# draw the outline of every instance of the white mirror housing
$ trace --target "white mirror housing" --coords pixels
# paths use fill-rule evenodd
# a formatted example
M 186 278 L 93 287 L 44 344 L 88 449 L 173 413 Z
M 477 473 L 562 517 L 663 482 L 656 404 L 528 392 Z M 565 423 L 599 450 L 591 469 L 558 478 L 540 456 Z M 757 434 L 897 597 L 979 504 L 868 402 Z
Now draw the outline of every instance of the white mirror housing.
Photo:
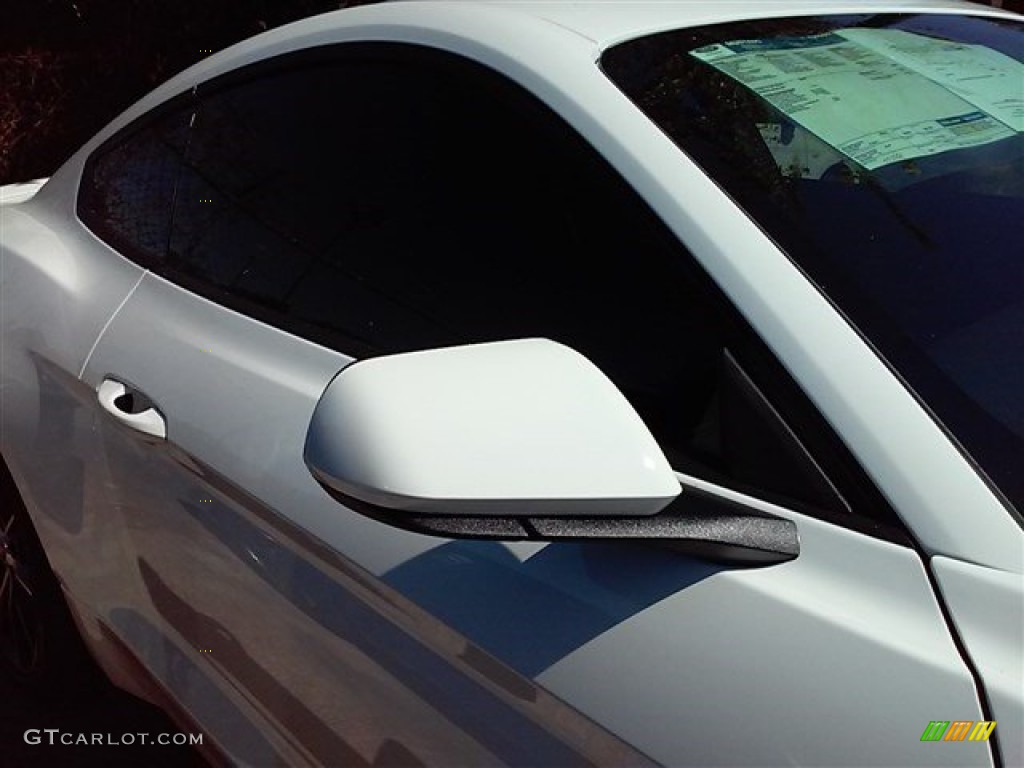
M 659 446 L 631 405 L 611 381 L 582 354 L 548 339 L 525 339 L 414 352 L 364 360 L 344 368 L 322 394 L 307 434 L 304 459 L 317 480 L 333 492 L 380 508 L 426 515 L 631 517 L 655 515 L 680 494 L 681 487 Z

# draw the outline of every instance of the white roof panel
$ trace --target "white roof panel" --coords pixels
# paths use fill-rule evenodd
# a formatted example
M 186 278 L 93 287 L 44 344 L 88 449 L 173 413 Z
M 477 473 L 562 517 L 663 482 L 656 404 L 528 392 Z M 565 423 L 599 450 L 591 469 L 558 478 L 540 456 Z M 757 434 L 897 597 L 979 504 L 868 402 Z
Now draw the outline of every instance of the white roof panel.
M 958 0 L 862 0 L 850 2 L 831 0 L 630 0 L 592 0 L 585 2 L 569 0 L 482 0 L 481 5 L 497 5 L 541 18 L 574 31 L 594 41 L 602 48 L 623 40 L 668 29 L 768 17 L 868 12 L 874 13 L 965 12 L 1011 15 L 977 3 Z

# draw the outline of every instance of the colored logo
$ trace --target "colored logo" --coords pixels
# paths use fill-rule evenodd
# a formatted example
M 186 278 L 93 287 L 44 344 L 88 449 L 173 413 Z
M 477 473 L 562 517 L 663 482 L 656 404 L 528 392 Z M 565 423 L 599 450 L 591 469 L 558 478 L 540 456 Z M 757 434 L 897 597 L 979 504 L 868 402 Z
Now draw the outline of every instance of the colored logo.
M 981 742 L 988 741 L 996 726 L 996 721 L 930 721 L 921 737 L 920 741 L 976 741 Z

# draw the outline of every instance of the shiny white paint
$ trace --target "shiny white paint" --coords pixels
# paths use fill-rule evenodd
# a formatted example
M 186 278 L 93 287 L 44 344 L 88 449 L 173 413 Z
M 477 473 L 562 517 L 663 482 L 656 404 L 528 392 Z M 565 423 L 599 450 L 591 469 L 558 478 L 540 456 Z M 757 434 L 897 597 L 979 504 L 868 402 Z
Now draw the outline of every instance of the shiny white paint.
M 768 569 L 722 570 L 672 595 L 598 637 L 543 672 L 537 680 L 598 721 L 609 723 L 625 740 L 644 745 L 654 759 L 666 765 L 947 766 L 990 765 L 988 750 L 979 744 L 920 744 L 921 734 L 930 719 L 983 719 L 969 678 L 949 636 L 920 561 L 912 550 L 878 541 L 801 515 L 775 508 L 799 524 L 802 554 L 796 561 Z M 765 504 L 736 493 L 748 503 Z
M 976 15 L 1012 16 L 1007 12 L 960 0 L 929 0 L 925 2 L 890 2 L 886 0 L 855 0 L 851 2 L 835 2 L 831 0 L 689 0 L 668 3 L 663 0 L 600 0 L 585 2 L 566 0 L 484 0 L 489 3 L 506 6 L 543 18 L 580 34 L 595 42 L 602 50 L 618 42 L 674 28 L 688 27 L 750 19 L 843 13 L 920 12 L 938 13 L 949 12 L 970 12 Z
M 44 359 L 94 388 L 109 374 L 121 375 L 159 403 L 168 417 L 168 439 L 184 453 L 196 457 L 286 521 L 382 580 L 436 552 L 449 553 L 421 578 L 439 594 L 448 568 L 456 575 L 471 551 L 441 540 L 389 529 L 337 505 L 315 484 L 300 459 L 303 435 L 321 391 L 349 359 L 215 306 L 127 263 L 81 227 L 69 227 L 81 165 L 90 150 L 132 118 L 217 73 L 288 50 L 342 40 L 401 40 L 431 45 L 484 62 L 524 85 L 565 117 L 637 188 L 730 296 L 842 436 L 930 555 L 938 582 L 1001 719 L 1019 717 L 1019 641 L 1004 632 L 1024 572 L 1021 530 L 943 432 L 855 333 L 751 221 L 620 94 L 593 65 L 605 45 L 640 32 L 748 16 L 752 3 L 688 3 L 550 4 L 395 3 L 322 16 L 254 39 L 192 67 L 127 111 L 66 164 L 33 200 L 2 209 L 4 449 L 19 448 L 16 471 L 45 541 L 57 553 L 74 551 L 77 541 L 45 518 L 53 510 L 30 469 L 73 451 L 100 477 L 80 500 L 66 487 L 58 487 L 59 507 L 83 506 L 92 542 L 105 554 L 79 593 L 102 587 L 101 613 L 119 600 L 145 610 L 148 598 L 137 584 L 122 584 L 111 565 L 141 556 L 159 563 L 163 541 L 178 541 L 184 481 L 128 444 L 111 443 L 105 424 L 72 398 L 39 392 L 37 359 Z M 647 601 L 629 569 L 601 571 L 622 554 L 574 545 L 549 546 L 504 566 L 517 585 L 537 592 L 546 612 L 530 616 L 531 642 L 543 651 L 564 597 L 615 618 L 607 628 L 577 642 L 533 676 L 580 711 L 663 762 L 762 764 L 768 754 L 791 763 L 988 764 L 988 753 L 974 745 L 921 745 L 917 740 L 928 718 L 982 719 L 972 682 L 946 627 L 916 553 L 784 510 L 774 509 L 799 523 L 803 541 L 800 559 L 771 569 L 720 569 L 680 558 L 636 557 L 632 565 L 659 564 L 644 576 L 666 588 Z M 307 597 L 297 576 L 269 595 L 231 569 L 235 562 L 207 539 L 188 539 L 190 572 L 173 562 L 160 572 L 201 605 L 215 596 L 208 584 L 247 585 L 241 605 L 275 607 L 291 617 Z M 829 11 L 971 9 L 975 14 L 998 14 L 975 5 L 859 2 L 827 5 Z M 758 14 L 821 12 L 823 3 L 757 3 Z M 274 670 L 277 648 L 310 648 L 298 633 L 255 655 Z M 189 686 L 174 693 L 185 707 L 202 707 L 203 689 Z M 512 600 L 495 605 L 495 621 L 510 622 L 524 607 Z M 260 652 L 265 642 L 250 624 L 231 628 Z M 65 415 L 57 430 L 40 416 L 40 404 Z M 503 659 L 500 650 L 468 631 L 469 638 Z M 397 613 L 394 597 L 381 600 L 376 610 Z M 1004 745 L 1004 765 L 1020 753 Z
M 387 528 L 338 504 L 316 483 L 303 461 L 303 445 L 317 402 L 335 375 L 353 361 L 345 355 L 297 338 L 222 307 L 149 273 L 122 308 L 97 346 L 83 375 L 83 383 L 93 390 L 110 373 L 130 382 L 160 406 L 166 416 L 168 441 L 190 456 L 201 457 L 204 463 L 314 537 L 351 556 L 371 573 L 381 574 L 435 546 L 439 539 Z M 149 497 L 136 498 L 133 503 L 152 506 L 155 487 Z
M 91 345 L 116 307 L 138 282 L 144 270 L 107 250 L 82 253 L 78 246 L 82 239 L 95 240 L 90 233 L 83 233 L 66 226 L 68 210 L 49 204 L 45 185 L 28 202 L 0 207 L 0 256 L 3 260 L 4 292 L 3 320 L 6 338 L 5 355 L 17 355 L 12 339 L 20 339 L 36 352 L 76 373 L 81 370 Z
M 1005 767 L 1024 765 L 1024 581 L 1018 575 L 944 557 L 933 557 L 930 566 L 953 620 L 970 656 L 986 683 L 986 692 L 992 707 Z
M 47 180 L 44 178 L 21 183 L 16 183 L 0 185 L 0 205 L 12 205 L 26 201 L 32 198 Z
M 373 358 L 348 366 L 327 388 L 314 413 L 305 448 L 306 461 L 323 483 L 342 493 L 385 508 L 426 513 L 497 515 L 647 515 L 657 513 L 682 490 L 659 446 L 627 400 L 598 368 L 578 352 L 544 338 L 472 345 Z

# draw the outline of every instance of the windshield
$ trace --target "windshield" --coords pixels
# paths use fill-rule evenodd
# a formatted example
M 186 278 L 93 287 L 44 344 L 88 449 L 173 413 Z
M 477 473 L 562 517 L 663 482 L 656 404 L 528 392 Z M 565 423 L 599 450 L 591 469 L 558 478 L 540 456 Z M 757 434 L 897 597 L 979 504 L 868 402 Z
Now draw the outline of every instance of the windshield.
M 602 68 L 624 92 L 741 205 L 846 315 L 943 424 L 1014 508 L 1024 510 L 1024 64 L 1024 31 L 1019 23 L 1000 19 L 947 15 L 851 15 L 754 21 L 662 33 L 620 44 L 603 55 Z

